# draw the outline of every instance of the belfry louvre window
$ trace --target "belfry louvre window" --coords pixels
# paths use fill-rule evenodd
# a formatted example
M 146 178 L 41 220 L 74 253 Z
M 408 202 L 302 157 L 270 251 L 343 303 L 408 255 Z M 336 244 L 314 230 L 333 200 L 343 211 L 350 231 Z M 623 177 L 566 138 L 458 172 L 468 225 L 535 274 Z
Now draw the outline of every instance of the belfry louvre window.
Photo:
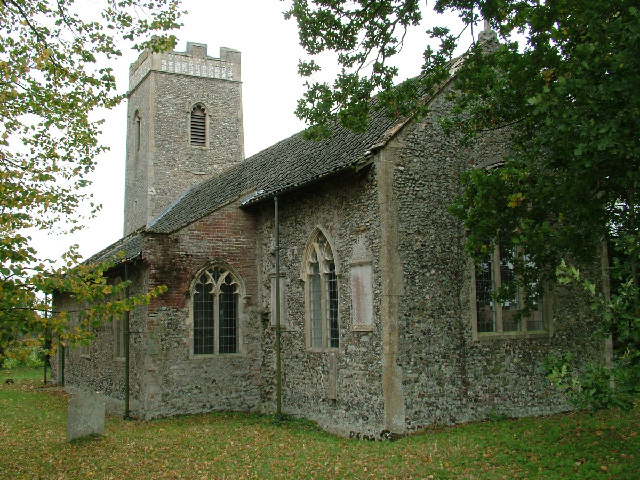
M 476 317 L 476 330 L 479 335 L 491 333 L 532 332 L 542 332 L 546 330 L 546 319 L 543 314 L 543 302 L 539 302 L 534 305 L 534 310 L 526 317 L 518 319 L 518 311 L 524 308 L 523 294 L 522 289 L 517 289 L 512 296 L 499 302 L 492 295 L 504 284 L 515 282 L 514 271 L 514 261 L 517 251 L 496 247 L 476 268 L 475 283 Z
M 193 351 L 194 355 L 210 354 L 237 353 L 238 336 L 239 284 L 230 272 L 220 267 L 212 267 L 201 273 L 194 286 L 193 291 Z
M 305 260 L 305 269 L 307 324 L 309 344 L 310 348 L 338 348 L 340 340 L 338 313 L 338 281 L 333 253 L 330 245 L 323 233 L 318 230 L 308 245 Z
M 202 146 L 206 145 L 206 115 L 204 107 L 200 105 L 195 105 L 191 112 L 190 121 L 190 143 L 193 145 L 200 145 Z

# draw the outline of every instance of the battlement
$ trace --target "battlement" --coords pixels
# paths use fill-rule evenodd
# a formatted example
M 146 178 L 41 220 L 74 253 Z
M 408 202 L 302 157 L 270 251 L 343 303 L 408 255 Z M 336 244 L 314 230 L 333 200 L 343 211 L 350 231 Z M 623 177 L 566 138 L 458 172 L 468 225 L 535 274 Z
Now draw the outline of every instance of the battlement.
M 152 70 L 176 74 L 236 81 L 241 81 L 241 52 L 221 46 L 219 58 L 207 56 L 207 44 L 187 42 L 187 52 L 178 52 L 174 51 L 161 53 L 153 53 L 147 50 L 141 53 L 139 57 L 130 67 L 130 78 L 129 91 L 135 89 L 142 79 Z

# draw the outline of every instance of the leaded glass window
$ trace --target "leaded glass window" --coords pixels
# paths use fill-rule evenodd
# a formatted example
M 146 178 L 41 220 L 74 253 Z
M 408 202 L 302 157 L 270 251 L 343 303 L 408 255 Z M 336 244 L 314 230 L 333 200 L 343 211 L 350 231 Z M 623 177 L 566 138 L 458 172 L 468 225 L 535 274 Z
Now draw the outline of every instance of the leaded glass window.
M 322 300 L 321 277 L 317 258 L 317 254 L 314 253 L 310 268 L 311 272 L 309 279 L 310 297 L 311 329 L 311 345 L 314 347 L 323 347 L 323 330 L 322 326 L 323 322 L 322 307 Z
M 482 262 L 477 265 L 476 270 L 476 297 L 477 319 L 477 332 L 491 332 L 495 331 L 495 308 L 494 301 L 492 297 L 493 289 L 493 255 L 488 255 Z
M 201 274 L 195 284 L 193 290 L 193 346 L 195 355 L 223 353 L 238 353 L 238 323 L 239 285 L 234 276 L 229 271 L 219 267 L 212 267 Z
M 309 341 L 309 346 L 313 348 L 340 348 L 339 314 L 338 278 L 336 274 L 336 265 L 331 247 L 323 233 L 318 230 L 308 245 L 306 260 L 306 288 Z
M 534 303 L 534 309 L 527 318 L 519 318 L 518 312 L 524 307 L 522 288 L 513 288 L 509 295 L 499 302 L 495 300 L 494 293 L 504 285 L 515 285 L 514 263 L 517 253 L 515 249 L 508 250 L 496 246 L 476 267 L 475 281 L 476 311 L 476 330 L 479 334 L 486 333 L 498 333 L 521 332 L 542 331 L 546 330 L 541 303 Z

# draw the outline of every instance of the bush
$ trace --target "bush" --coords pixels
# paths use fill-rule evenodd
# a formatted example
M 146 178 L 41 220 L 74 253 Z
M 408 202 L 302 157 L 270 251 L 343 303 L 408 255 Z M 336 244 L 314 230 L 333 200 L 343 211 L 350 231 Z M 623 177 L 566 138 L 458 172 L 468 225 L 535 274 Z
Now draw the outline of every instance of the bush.
M 544 360 L 542 368 L 548 381 L 565 394 L 573 405 L 580 409 L 599 410 L 613 408 L 619 408 L 630 411 L 634 404 L 634 392 L 619 387 L 628 384 L 619 376 L 627 371 L 623 369 L 608 370 L 605 366 L 589 362 L 583 372 L 579 371 L 570 352 L 559 356 L 551 355 Z
M 19 341 L 15 342 L 5 350 L 3 359 L 0 359 L 0 364 L 3 369 L 12 369 L 19 366 L 36 367 L 42 367 L 44 364 L 46 353 L 41 344 L 40 340 L 32 338 L 26 338 Z

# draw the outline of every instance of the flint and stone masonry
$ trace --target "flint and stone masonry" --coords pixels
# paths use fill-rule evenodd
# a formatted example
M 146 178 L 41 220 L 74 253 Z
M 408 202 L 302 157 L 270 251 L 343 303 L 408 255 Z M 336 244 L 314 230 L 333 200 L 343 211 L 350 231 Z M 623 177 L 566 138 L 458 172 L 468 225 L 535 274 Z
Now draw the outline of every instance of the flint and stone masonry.
M 467 146 L 442 131 L 438 119 L 450 108 L 445 95 L 452 78 L 429 100 L 432 113 L 420 121 L 390 118 L 380 111 L 373 114 L 369 131 L 358 135 L 336 126 L 330 139 L 312 143 L 297 134 L 243 160 L 240 52 L 222 48 L 218 59 L 207 56 L 205 45 L 189 43 L 186 52 L 143 54 L 132 66 L 128 119 L 124 238 L 92 257 L 100 261 L 124 251 L 125 255 L 109 273 L 112 282 L 121 280 L 126 262 L 135 293 L 166 284 L 167 293 L 131 313 L 131 414 L 144 419 L 208 411 L 275 411 L 275 224 L 273 198 L 279 197 L 282 320 L 283 412 L 314 420 L 325 429 L 344 436 L 374 439 L 403 434 L 432 425 L 480 420 L 496 414 L 516 417 L 565 411 L 571 406 L 546 383 L 539 366 L 550 353 L 570 352 L 583 361 L 604 360 L 604 346 L 592 338 L 593 320 L 571 292 L 550 290 L 545 302 L 543 331 L 483 334 L 476 326 L 475 269 L 464 251 L 465 228 L 446 210 L 460 190 L 460 173 L 466 169 L 500 162 L 509 151 L 508 132 L 493 131 Z M 119 356 L 117 318 L 95 331 L 96 339 L 89 348 L 72 350 L 55 362 L 56 376 L 70 388 L 98 389 L 107 398 L 109 410 L 123 411 L 123 358 Z M 214 270 L 233 278 L 232 312 L 234 352 L 198 354 L 194 316 L 197 290 Z M 191 145 L 190 118 L 195 106 L 206 113 L 205 145 Z M 57 295 L 55 307 L 81 311 L 72 299 Z M 334 339 L 318 343 L 314 335 L 331 329 Z M 211 317 L 219 324 L 223 309 Z M 220 343 L 221 329 L 211 335 Z
M 241 53 L 228 48 L 221 48 L 219 58 L 207 56 L 207 45 L 188 42 L 186 52 L 152 53 L 145 51 L 130 68 L 130 85 L 128 112 L 124 235 L 127 235 L 146 225 L 162 212 L 184 192 L 195 185 L 243 160 L 244 150 L 241 86 Z M 201 106 L 205 115 L 205 145 L 193 145 L 189 134 L 191 113 L 195 106 Z

